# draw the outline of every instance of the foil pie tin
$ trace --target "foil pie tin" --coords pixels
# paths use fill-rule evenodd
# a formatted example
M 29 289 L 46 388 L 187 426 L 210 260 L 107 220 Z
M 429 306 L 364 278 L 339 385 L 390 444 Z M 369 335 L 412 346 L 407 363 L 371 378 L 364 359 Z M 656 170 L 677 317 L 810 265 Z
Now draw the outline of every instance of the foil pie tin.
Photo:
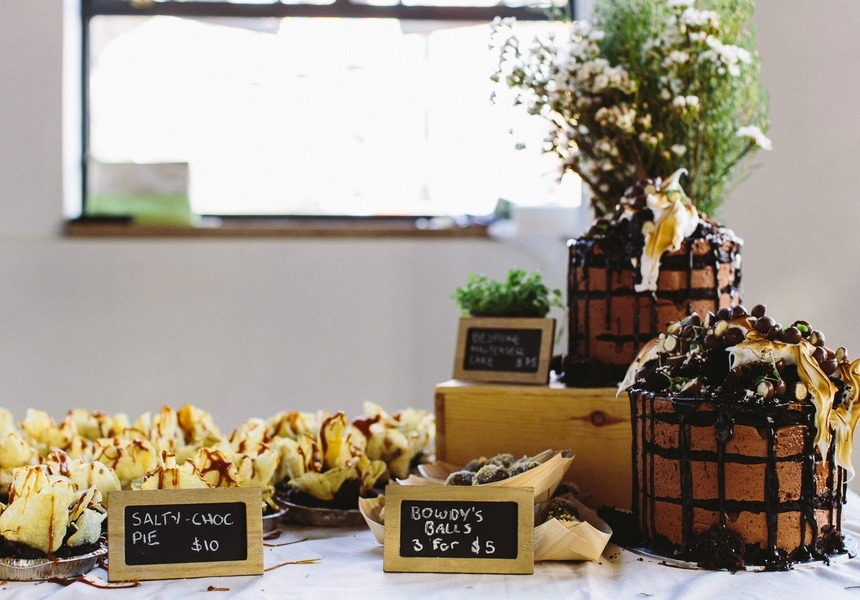
M 351 527 L 364 525 L 364 518 L 358 509 L 334 509 L 310 507 L 284 502 L 288 510 L 284 521 L 301 525 L 323 527 Z
M 104 556 L 107 552 L 107 544 L 101 543 L 99 548 L 89 553 L 68 558 L 50 559 L 29 559 L 7 558 L 0 559 L 0 580 L 19 581 L 38 581 L 56 578 L 70 578 L 86 573 L 96 566 L 100 557 Z
M 262 533 L 268 533 L 274 531 L 277 527 L 278 524 L 287 512 L 287 508 L 283 507 L 276 511 L 268 514 L 264 514 L 262 518 Z

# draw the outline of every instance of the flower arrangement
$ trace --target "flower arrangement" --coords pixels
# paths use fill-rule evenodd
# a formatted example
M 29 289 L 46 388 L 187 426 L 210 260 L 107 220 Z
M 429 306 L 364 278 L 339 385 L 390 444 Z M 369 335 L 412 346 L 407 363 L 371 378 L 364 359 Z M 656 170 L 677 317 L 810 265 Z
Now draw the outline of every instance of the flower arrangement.
M 513 93 L 513 102 L 546 119 L 552 128 L 544 149 L 560 157 L 563 171 L 575 171 L 592 190 L 592 205 L 598 217 L 611 212 L 627 188 L 638 179 L 663 177 L 683 167 L 690 174 L 684 186 L 698 209 L 709 214 L 717 207 L 737 165 L 758 149 L 770 149 L 771 143 L 765 135 L 767 124 L 767 100 L 760 86 L 760 68 L 749 23 L 754 8 L 752 0 L 595 0 L 593 26 L 585 22 L 566 22 L 564 35 L 547 34 L 528 42 L 518 39 L 515 21 L 500 18 L 493 23 L 492 45 L 499 53 L 499 68 L 492 78 Z

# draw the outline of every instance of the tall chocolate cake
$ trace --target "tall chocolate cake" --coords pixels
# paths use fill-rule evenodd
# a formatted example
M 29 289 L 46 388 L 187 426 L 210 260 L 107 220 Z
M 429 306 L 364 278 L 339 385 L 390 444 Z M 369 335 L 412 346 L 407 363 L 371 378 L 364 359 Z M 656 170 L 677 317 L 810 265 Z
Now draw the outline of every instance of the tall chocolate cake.
M 631 366 L 620 388 L 629 390 L 633 431 L 633 514 L 646 546 L 661 554 L 699 562 L 708 567 L 738 569 L 750 564 L 775 569 L 787 568 L 790 562 L 820 559 L 844 549 L 840 531 L 847 479 L 852 475 L 851 445 L 860 410 L 860 360 L 850 363 L 843 348 L 834 351 L 824 346 L 824 335 L 801 322 L 782 328 L 758 305 L 749 316 L 741 306 L 701 320 L 696 313 L 671 326 L 661 336 L 647 343 Z
M 600 387 L 617 385 L 642 344 L 654 337 L 668 324 L 695 312 L 704 314 L 741 304 L 740 240 L 732 232 L 696 211 L 679 186 L 680 171 L 667 180 L 641 180 L 628 190 L 614 214 L 598 219 L 584 236 L 569 243 L 568 299 L 569 309 L 569 346 L 563 369 L 563 379 L 568 386 Z

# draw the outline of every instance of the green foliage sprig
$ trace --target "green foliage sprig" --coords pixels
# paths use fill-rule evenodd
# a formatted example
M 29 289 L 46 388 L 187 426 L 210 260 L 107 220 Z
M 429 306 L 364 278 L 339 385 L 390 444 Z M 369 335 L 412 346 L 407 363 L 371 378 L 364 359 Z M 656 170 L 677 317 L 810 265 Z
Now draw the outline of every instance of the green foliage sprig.
M 575 171 L 592 190 L 592 204 L 598 217 L 611 212 L 627 188 L 638 179 L 666 177 L 680 168 L 686 168 L 685 190 L 700 211 L 711 214 L 723 198 L 723 189 L 733 178 L 736 165 L 759 149 L 770 149 L 771 142 L 764 134 L 768 126 L 766 97 L 760 86 L 760 66 L 750 22 L 754 8 L 754 0 L 594 0 L 594 25 L 580 21 L 554 25 L 564 32 L 520 40 L 513 20 L 496 20 L 492 40 L 499 53 L 499 67 L 493 78 L 501 84 L 499 93 L 513 94 L 512 101 L 548 121 L 550 132 L 544 150 L 560 157 L 563 171 Z
M 458 288 L 453 296 L 464 316 L 525 317 L 545 317 L 552 307 L 563 307 L 561 293 L 558 289 L 550 291 L 543 282 L 540 274 L 535 272 L 527 276 L 525 271 L 520 269 L 510 269 L 505 281 L 492 280 L 485 275 L 470 273 L 467 285 Z

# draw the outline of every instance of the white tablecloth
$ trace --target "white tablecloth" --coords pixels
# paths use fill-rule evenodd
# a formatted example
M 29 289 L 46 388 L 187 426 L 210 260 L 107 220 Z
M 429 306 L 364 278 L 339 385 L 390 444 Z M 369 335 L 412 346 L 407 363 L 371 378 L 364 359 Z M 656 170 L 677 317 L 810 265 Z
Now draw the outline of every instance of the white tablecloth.
M 846 559 L 827 566 L 820 563 L 797 566 L 790 572 L 742 572 L 734 574 L 672 567 L 610 544 L 599 562 L 536 563 L 534 575 L 488 575 L 383 573 L 382 548 L 366 528 L 330 529 L 287 526 L 279 538 L 266 543 L 277 544 L 308 538 L 296 544 L 264 548 L 266 568 L 288 561 L 319 559 L 318 563 L 287 565 L 257 576 L 145 581 L 138 588 L 106 591 L 78 582 L 66 587 L 54 583 L 6 582 L 0 585 L 0 598 L 31 599 L 115 598 L 122 600 L 166 598 L 186 600 L 209 600 L 277 598 L 310 598 L 321 600 L 387 599 L 429 597 L 452 598 L 609 598 L 720 600 L 749 599 L 787 600 L 791 599 L 828 600 L 843 598 L 860 598 L 860 558 Z M 860 541 L 860 496 L 851 492 L 844 513 L 844 532 L 850 538 Z M 89 580 L 105 582 L 108 574 L 101 567 L 86 575 Z M 208 591 L 209 586 L 225 589 Z

